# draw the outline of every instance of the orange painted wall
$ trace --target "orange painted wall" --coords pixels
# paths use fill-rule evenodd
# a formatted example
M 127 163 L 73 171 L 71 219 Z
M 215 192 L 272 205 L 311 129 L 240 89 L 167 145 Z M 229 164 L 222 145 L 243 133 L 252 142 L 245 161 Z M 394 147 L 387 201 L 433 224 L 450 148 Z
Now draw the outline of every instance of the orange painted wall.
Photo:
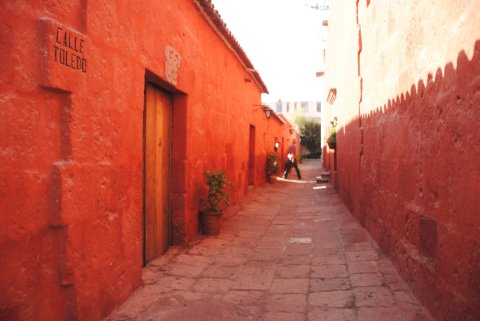
M 173 239 L 176 244 L 187 243 L 198 236 L 198 204 L 203 188 L 203 171 L 225 167 L 228 176 L 234 183 L 231 193 L 235 202 L 247 193 L 249 126 L 253 125 L 257 128 L 255 186 L 265 183 L 265 154 L 272 149 L 275 138 L 289 135 L 286 125 L 266 117 L 259 107 L 261 90 L 234 54 L 190 0 L 166 1 L 147 1 L 132 3 L 76 0 L 63 4 L 53 1 L 2 1 L 0 5 L 0 34 L 2 41 L 0 56 L 0 149 L 0 213 L 0 320 L 99 320 L 125 299 L 141 282 L 142 257 L 143 173 L 143 127 L 144 89 L 146 78 L 173 94 L 172 207 Z M 71 43 L 70 52 L 86 59 L 86 70 L 77 70 L 51 61 L 52 47 L 58 25 L 79 41 Z M 166 76 L 165 49 L 172 47 L 181 58 L 176 85 Z
M 329 25 L 329 36 L 326 60 L 326 89 L 337 87 L 337 98 L 328 112 L 339 118 L 339 132 L 337 139 L 338 191 L 352 212 L 370 232 L 383 250 L 395 263 L 416 294 L 438 320 L 480 320 L 480 222 L 479 215 L 480 203 L 477 195 L 480 190 L 480 135 L 477 129 L 480 115 L 480 22 L 477 17 L 480 2 L 472 0 L 459 1 L 411 2 L 359 1 L 355 3 L 332 3 Z

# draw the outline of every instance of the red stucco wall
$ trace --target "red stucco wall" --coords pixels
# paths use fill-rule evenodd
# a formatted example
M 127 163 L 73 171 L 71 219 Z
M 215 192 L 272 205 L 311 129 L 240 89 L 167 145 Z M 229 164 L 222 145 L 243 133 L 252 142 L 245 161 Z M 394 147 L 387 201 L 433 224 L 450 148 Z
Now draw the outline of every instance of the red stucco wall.
M 255 186 L 265 182 L 265 154 L 273 148 L 275 137 L 287 139 L 290 135 L 286 125 L 272 118 L 267 120 L 260 106 L 261 87 L 191 1 L 147 1 L 125 4 L 109 1 L 88 1 L 76 0 L 63 4 L 53 1 L 2 1 L 0 5 L 0 32 L 2 47 L 0 51 L 0 149 L 0 159 L 0 320 L 99 320 L 125 299 L 141 282 L 143 225 L 143 129 L 144 87 L 147 79 L 173 94 L 172 195 L 173 241 L 178 244 L 188 242 L 198 235 L 198 204 L 203 188 L 203 171 L 225 167 L 228 176 L 234 183 L 231 193 L 235 202 L 247 192 L 249 127 L 254 124 L 257 133 L 255 151 Z M 71 58 L 85 59 L 85 65 L 53 54 L 58 26 L 74 40 L 66 45 Z M 172 47 L 181 59 L 176 82 L 167 77 L 165 47 Z
M 337 97 L 328 112 L 339 119 L 339 132 L 337 139 L 338 191 L 351 210 L 367 228 L 384 251 L 393 259 L 403 276 L 437 320 L 480 320 L 480 276 L 479 264 L 480 238 L 479 199 L 477 195 L 480 190 L 480 135 L 477 130 L 480 113 L 480 21 L 475 17 L 480 7 L 478 1 L 454 1 L 402 3 L 376 1 L 352 3 L 333 3 L 329 24 L 329 36 L 326 60 L 326 90 L 337 86 Z

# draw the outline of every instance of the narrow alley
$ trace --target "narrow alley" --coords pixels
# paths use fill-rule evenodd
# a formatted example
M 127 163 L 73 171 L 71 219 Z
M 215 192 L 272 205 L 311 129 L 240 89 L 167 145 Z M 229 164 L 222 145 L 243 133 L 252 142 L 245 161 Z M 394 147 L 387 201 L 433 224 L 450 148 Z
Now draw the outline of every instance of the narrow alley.
M 173 247 L 163 256 L 150 264 L 143 272 L 144 284 L 121 306 L 114 311 L 106 320 L 111 321 L 178 321 L 182 320 L 201 321 L 227 320 L 298 321 L 308 320 L 329 321 L 382 321 L 422 321 L 431 320 L 428 313 L 416 300 L 389 260 L 384 256 L 366 231 L 348 211 L 330 184 L 316 184 L 315 178 L 320 172 L 320 160 L 307 160 L 301 166 L 303 180 L 279 180 L 276 184 L 254 188 L 242 201 L 231 208 L 218 237 L 205 237 L 189 248 Z
M 0 301 L 0 321 L 247 321 L 480 321 L 480 134 L 478 123 L 480 111 L 480 0 L 428 1 L 306 1 L 152 0 L 142 1 L 0 1 Z M 293 166 L 300 157 L 313 158 L 322 155 L 322 160 L 306 160 L 300 165 L 302 180 L 293 171 L 288 178 L 270 183 L 282 168 Z M 221 233 L 213 237 L 201 234 L 211 218 L 223 219 Z M 316 183 L 322 171 L 332 172 L 327 183 Z

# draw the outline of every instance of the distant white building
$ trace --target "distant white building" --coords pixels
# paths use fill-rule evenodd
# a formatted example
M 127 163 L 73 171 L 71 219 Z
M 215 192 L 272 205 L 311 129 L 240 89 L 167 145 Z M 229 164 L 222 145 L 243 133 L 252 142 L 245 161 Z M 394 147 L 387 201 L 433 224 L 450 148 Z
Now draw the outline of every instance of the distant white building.
M 305 118 L 314 120 L 320 123 L 321 119 L 321 101 L 282 101 L 280 100 L 275 103 L 268 104 L 276 113 L 285 116 L 290 122 L 292 119 L 294 114 L 299 114 L 305 117 Z

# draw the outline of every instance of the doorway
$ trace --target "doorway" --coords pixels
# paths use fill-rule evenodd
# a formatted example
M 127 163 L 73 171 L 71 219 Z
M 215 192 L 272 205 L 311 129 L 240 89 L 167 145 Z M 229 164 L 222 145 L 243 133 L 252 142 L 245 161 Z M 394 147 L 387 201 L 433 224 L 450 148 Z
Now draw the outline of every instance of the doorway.
M 282 177 L 285 170 L 285 149 L 284 142 L 285 144 L 285 139 L 286 138 L 282 137 L 281 146 L 281 156 L 280 154 L 281 162 L 281 166 L 280 166 Z
M 171 151 L 172 113 L 173 99 L 171 95 L 151 83 L 146 82 L 145 91 L 144 126 L 144 247 L 144 265 L 161 255 L 167 250 L 171 242 L 171 207 L 170 203 Z
M 254 185 L 255 161 L 255 126 L 251 125 L 250 124 L 249 137 L 249 151 L 248 172 L 248 185 Z

